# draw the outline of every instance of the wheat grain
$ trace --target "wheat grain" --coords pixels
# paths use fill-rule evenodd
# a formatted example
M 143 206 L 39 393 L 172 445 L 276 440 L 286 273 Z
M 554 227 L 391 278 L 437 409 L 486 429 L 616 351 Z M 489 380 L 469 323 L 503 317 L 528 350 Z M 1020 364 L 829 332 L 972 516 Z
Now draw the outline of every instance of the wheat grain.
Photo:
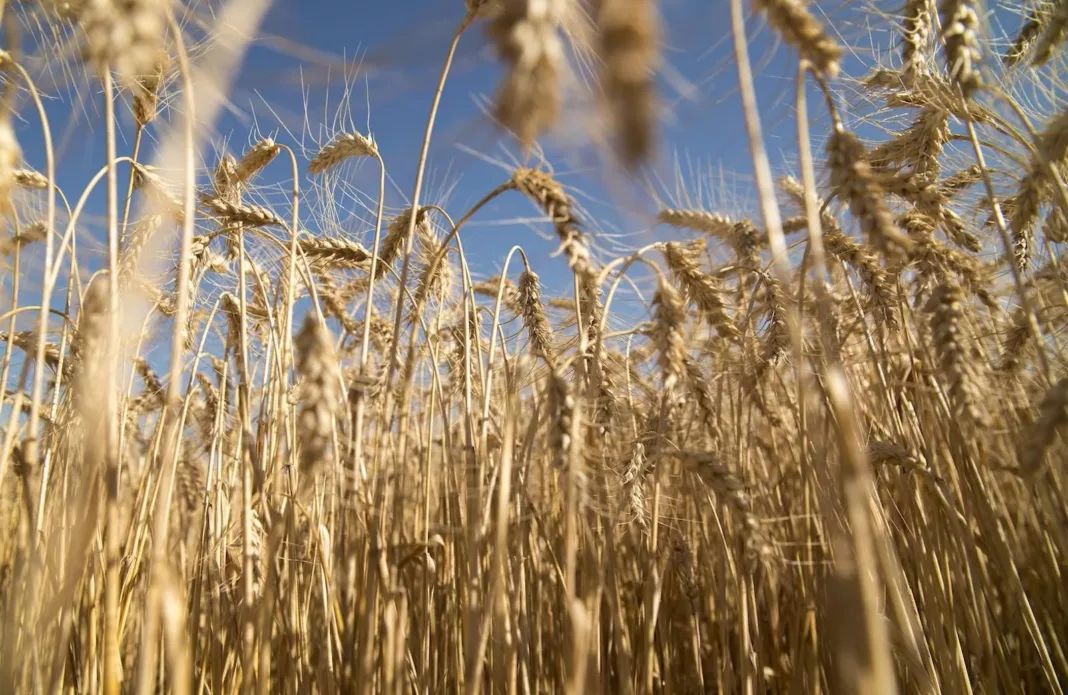
M 728 236 L 735 223 L 725 216 L 700 210 L 684 209 L 661 209 L 658 214 L 659 221 L 672 226 L 700 231 L 710 235 L 722 238 Z
M 370 254 L 361 244 L 341 238 L 319 237 L 302 236 L 298 241 L 298 248 L 308 259 L 325 268 L 351 268 L 364 266 L 370 258 Z
M 241 158 L 235 165 L 232 178 L 233 182 L 243 184 L 247 183 L 274 160 L 281 151 L 281 146 L 277 144 L 270 138 L 262 138 L 246 151 Z
M 683 331 L 686 315 L 682 298 L 674 287 L 662 279 L 652 300 L 654 323 L 653 339 L 658 351 L 658 361 L 665 390 L 669 391 L 685 378 L 686 341 Z
M 26 189 L 43 190 L 48 188 L 49 184 L 48 178 L 44 175 L 36 171 L 24 169 L 16 169 L 13 173 L 13 178 L 16 185 Z
M 372 136 L 365 136 L 357 132 L 341 133 L 315 154 L 310 161 L 308 168 L 309 172 L 316 175 L 325 173 L 335 168 L 348 159 L 370 157 L 378 157 L 378 150 Z
M 938 184 L 942 195 L 948 199 L 953 197 L 965 190 L 967 188 L 981 180 L 981 171 L 978 165 L 972 165 L 941 180 Z
M 1045 462 L 1047 453 L 1053 444 L 1058 431 L 1068 422 L 1068 378 L 1059 381 L 1047 391 L 1038 407 L 1039 415 L 1036 421 L 1026 431 L 1020 441 L 1017 450 L 1020 467 L 1025 474 L 1033 475 L 1039 471 Z
M 149 215 L 135 223 L 130 229 L 125 245 L 120 256 L 119 276 L 120 284 L 127 284 L 135 275 L 142 252 L 148 242 L 164 224 L 164 216 L 158 215 Z
M 827 144 L 828 162 L 831 172 L 831 182 L 838 195 L 845 199 L 853 215 L 858 221 L 869 240 L 891 259 L 900 258 L 908 248 L 908 239 L 897 229 L 882 197 L 882 191 L 867 160 L 864 146 L 853 133 L 839 128 L 835 130 Z
M 940 158 L 951 135 L 949 123 L 949 111 L 933 106 L 925 106 L 907 130 L 896 137 L 873 147 L 868 156 L 869 164 L 878 169 L 909 166 L 912 173 L 937 177 L 941 169 Z
M 761 358 L 766 364 L 774 364 L 779 358 L 783 356 L 789 347 L 789 339 L 787 323 L 787 312 L 782 284 L 778 279 L 770 275 L 763 275 L 761 279 L 764 289 L 764 302 L 769 320 L 765 335 Z
M 951 78 L 967 99 L 981 86 L 981 76 L 979 72 L 979 65 L 981 58 L 978 30 L 979 20 L 975 4 L 970 0 L 941 0 L 940 11 L 942 26 L 942 35 L 948 72 Z
M 297 370 L 302 380 L 300 399 L 298 432 L 301 446 L 300 461 L 302 474 L 312 480 L 321 469 L 329 465 L 335 413 L 335 408 L 340 399 L 338 362 L 331 337 L 323 324 L 313 315 L 309 313 L 295 342 L 297 351 Z
M 646 471 L 646 454 L 644 444 L 639 441 L 634 444 L 632 452 L 620 480 L 625 500 L 633 522 L 643 529 L 648 529 L 648 512 L 646 506 L 646 497 L 644 489 L 644 475 Z
M 942 282 L 932 294 L 928 304 L 935 350 L 948 381 L 950 402 L 956 415 L 963 417 L 968 421 L 981 425 L 986 423 L 985 414 L 979 409 L 980 391 L 974 362 L 968 357 L 968 348 L 963 331 L 964 317 L 964 297 L 959 287 L 953 282 Z
M 648 159 L 654 149 L 657 106 L 653 80 L 658 61 L 659 28 L 655 3 L 651 0 L 597 0 L 597 17 L 603 66 L 601 83 L 618 136 L 621 160 L 631 167 Z
M 690 300 L 694 302 L 703 313 L 710 326 L 714 328 L 724 338 L 733 340 L 739 338 L 739 332 L 727 312 L 721 287 L 715 278 L 701 270 L 699 259 L 704 244 L 695 242 L 685 246 L 676 242 L 669 242 L 665 247 L 665 258 L 670 269 L 682 286 Z
M 168 16 L 171 11 L 171 0 L 86 0 L 79 15 L 85 36 L 85 59 L 92 64 L 98 75 L 108 70 L 113 70 L 128 84 L 134 85 L 140 77 L 152 74 L 160 62 Z
M 157 63 L 151 71 L 137 78 L 133 87 L 133 112 L 137 126 L 143 129 L 156 118 L 159 94 L 168 66 L 167 56 L 165 52 L 160 52 L 157 58 Z
M 539 205 L 553 223 L 560 242 L 559 252 L 566 257 L 569 267 L 585 283 L 592 281 L 593 270 L 589 252 L 572 209 L 572 201 L 559 183 L 555 181 L 549 173 L 540 170 L 521 168 L 513 172 L 512 181 L 518 190 Z
M 730 469 L 720 463 L 714 454 L 701 452 L 681 452 L 682 459 L 699 478 L 726 504 L 735 510 L 740 516 L 747 547 L 755 556 L 766 560 L 774 554 L 774 550 L 764 532 L 760 521 L 754 514 L 747 488 Z
M 213 215 L 222 219 L 228 223 L 234 223 L 253 227 L 272 226 L 286 227 L 285 221 L 268 209 L 258 206 L 229 202 L 220 198 L 212 197 L 205 197 L 201 201 L 205 208 Z
M 570 389 L 570 385 L 562 373 L 554 369 L 550 374 L 548 386 L 548 400 L 550 431 L 550 449 L 553 454 L 553 465 L 558 468 L 565 468 L 569 459 L 572 442 L 572 426 L 575 413 L 575 401 Z
M 927 63 L 932 25 L 929 0 L 907 0 L 904 7 L 901 43 L 902 61 L 902 72 L 907 81 L 911 82 L 915 76 L 928 70 Z
M 565 0 L 499 0 L 500 9 L 489 25 L 489 33 L 500 58 L 505 64 L 505 76 L 500 85 L 495 101 L 495 116 L 502 125 L 515 133 L 524 149 L 528 149 L 539 135 L 551 128 L 557 119 L 560 107 L 560 75 L 563 65 L 563 45 L 558 28 Z
M 1044 23 L 1048 13 L 1031 10 L 1021 27 L 1007 52 L 1002 57 L 1003 63 L 1007 66 L 1017 65 L 1027 53 L 1042 31 Z
M 753 7 L 764 13 L 770 26 L 782 34 L 784 40 L 797 49 L 802 58 L 809 60 L 815 67 L 830 77 L 837 76 L 842 49 L 828 34 L 826 30 L 810 11 L 803 0 L 753 0 Z
M 1068 4 L 1061 0 L 1054 7 L 1045 18 L 1043 29 L 1034 42 L 1034 51 L 1032 59 L 1032 64 L 1038 67 L 1049 62 L 1055 49 L 1064 41 L 1068 32 Z
M 542 357 L 551 368 L 554 363 L 554 353 L 551 345 L 549 324 L 541 301 L 539 279 L 538 275 L 531 270 L 525 270 L 520 276 L 517 289 L 516 304 L 527 328 L 530 346 L 535 355 Z

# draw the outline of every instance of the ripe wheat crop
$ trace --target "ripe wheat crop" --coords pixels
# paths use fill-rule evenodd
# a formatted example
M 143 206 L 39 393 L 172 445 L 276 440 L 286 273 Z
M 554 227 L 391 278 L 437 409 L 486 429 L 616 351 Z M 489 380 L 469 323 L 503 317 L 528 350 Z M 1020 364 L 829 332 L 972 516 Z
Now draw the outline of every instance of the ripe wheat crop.
M 972 0 L 910 0 L 891 10 L 853 8 L 866 22 L 892 27 L 893 39 L 870 59 L 844 42 L 840 16 L 808 0 L 725 0 L 732 22 L 719 28 L 733 48 L 723 90 L 738 93 L 752 161 L 751 210 L 719 208 L 682 194 L 667 202 L 656 185 L 671 30 L 655 0 L 444 0 L 457 24 L 441 70 L 404 209 L 387 206 L 388 150 L 370 131 L 336 130 L 313 147 L 280 133 L 214 155 L 206 139 L 239 63 L 266 4 L 260 0 L 13 0 L 0 3 L 0 303 L 0 687 L 4 692 L 189 693 L 1061 693 L 1068 682 L 1068 447 L 1068 271 L 1068 180 L 1067 1 L 1029 0 L 1007 11 Z M 519 161 L 469 209 L 434 203 L 425 182 L 435 125 L 458 45 L 481 32 L 502 73 L 487 113 Z M 606 136 L 594 144 L 607 171 L 646 196 L 647 212 L 620 205 L 621 225 L 648 232 L 645 245 L 613 245 L 538 144 L 564 125 L 575 87 Z M 750 57 L 754 30 L 788 58 L 792 166 L 771 166 Z M 503 201 L 526 211 L 559 251 L 536 259 L 525 227 L 505 228 L 512 248 L 490 279 L 474 270 L 464 246 L 470 221 Z M 83 191 L 59 188 L 56 111 L 76 99 L 106 152 Z M 336 222 L 347 176 L 360 167 L 378 174 L 379 188 L 359 195 L 368 223 L 360 235 Z

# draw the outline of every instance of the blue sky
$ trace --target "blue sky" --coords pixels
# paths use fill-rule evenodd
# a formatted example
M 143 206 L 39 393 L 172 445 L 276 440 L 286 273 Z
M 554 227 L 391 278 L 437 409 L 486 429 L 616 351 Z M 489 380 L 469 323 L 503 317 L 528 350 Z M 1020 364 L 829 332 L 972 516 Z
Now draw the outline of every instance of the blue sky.
M 350 0 L 277 0 L 269 11 L 257 41 L 246 56 L 225 116 L 216 124 L 214 141 L 239 155 L 250 139 L 266 133 L 285 143 L 315 149 L 314 141 L 336 130 L 338 114 L 348 115 L 360 131 L 371 130 L 384 156 L 391 178 L 386 204 L 398 209 L 407 203 L 432 93 L 450 37 L 463 11 L 463 0 L 354 1 Z M 737 215 L 754 213 L 747 142 L 737 92 L 728 3 L 724 0 L 661 0 L 665 54 L 658 82 L 664 107 L 659 156 L 641 181 L 621 176 L 593 141 L 601 129 L 583 92 L 572 86 L 559 127 L 542 142 L 553 168 L 586 210 L 598 246 L 639 245 L 669 233 L 649 222 L 658 205 L 649 188 L 670 204 L 698 203 L 697 199 L 679 201 L 680 184 L 712 210 Z M 464 35 L 443 98 L 431 150 L 425 202 L 442 202 L 455 217 L 507 176 L 505 164 L 519 160 L 518 148 L 483 114 L 501 74 L 483 25 L 477 23 Z M 534 233 L 535 228 L 548 237 L 548 225 L 529 222 L 537 214 L 528 202 L 513 193 L 501 198 L 474 218 L 464 236 L 469 260 L 479 276 L 492 275 L 512 244 L 522 243 L 548 286 L 565 277 L 563 260 L 548 257 L 556 245 Z M 792 171 L 796 127 L 793 112 L 795 58 L 791 49 L 781 45 L 758 17 L 747 22 L 766 142 L 776 174 Z M 850 0 L 836 0 L 818 5 L 846 49 L 843 85 L 874 61 L 889 59 L 894 50 L 893 25 L 861 11 Z M 62 149 L 60 184 L 72 196 L 103 160 L 103 133 L 57 99 L 48 106 Z M 29 115 L 18 129 L 27 162 L 43 169 L 37 121 Z M 370 165 L 347 172 L 349 184 L 372 198 L 377 188 L 377 172 Z M 369 216 L 343 218 L 340 232 L 365 241 Z M 809 99 L 814 137 L 825 130 L 822 102 Z M 101 186 L 88 207 L 89 216 L 99 215 L 104 204 Z M 993 26 L 1003 21 L 1013 30 L 1017 20 L 1001 11 L 991 16 Z M 98 113 L 97 94 L 82 92 L 90 98 L 86 110 Z M 63 87 L 52 88 L 54 97 L 69 98 Z M 348 109 L 341 108 L 348 73 Z M 276 184 L 289 172 L 277 164 Z M 129 140 L 120 142 L 119 154 L 129 153 Z
M 366 133 L 369 105 L 370 127 L 391 173 L 386 204 L 395 210 L 406 206 L 432 93 L 451 34 L 462 13 L 463 0 L 276 0 L 238 75 L 226 113 L 215 126 L 212 142 L 238 154 L 260 133 L 308 150 L 338 127 L 335 116 L 351 114 L 352 124 Z M 600 126 L 589 118 L 589 103 L 569 95 L 559 127 L 542 142 L 555 172 L 586 211 L 592 236 L 598 246 L 638 246 L 672 233 L 651 223 L 659 197 L 669 204 L 698 205 L 726 214 L 755 216 L 749 155 L 736 82 L 727 0 L 660 0 L 664 38 L 664 65 L 657 79 L 664 109 L 659 154 L 641 181 L 621 176 L 593 142 Z M 474 25 L 464 37 L 444 95 L 431 151 L 425 202 L 442 203 L 454 217 L 507 177 L 507 165 L 520 157 L 515 144 L 483 115 L 501 73 L 482 25 Z M 522 244 L 549 295 L 567 293 L 569 282 L 564 260 L 550 257 L 556 245 L 530 203 L 513 193 L 503 196 L 476 216 L 462 236 L 476 280 L 495 274 L 511 245 Z M 781 45 L 759 18 L 750 17 L 747 26 L 766 143 L 776 175 L 792 173 L 796 141 L 793 99 L 796 59 L 791 48 Z M 100 101 L 97 86 L 79 91 L 85 102 L 71 110 L 72 93 L 61 78 L 50 83 L 41 76 L 59 149 L 59 184 L 74 199 L 103 161 L 104 135 L 99 125 Z M 896 58 L 894 24 L 862 10 L 851 0 L 831 0 L 818 4 L 847 50 L 839 88 L 847 95 L 867 66 Z M 101 223 L 105 189 L 93 192 L 79 233 L 80 259 L 91 270 L 101 266 Z M 24 102 L 17 131 L 27 165 L 43 170 L 43 150 L 37 118 Z M 349 196 L 344 205 L 353 213 L 331 231 L 371 244 L 367 234 L 372 220 Z M 368 202 L 378 190 L 374 166 L 349 167 L 345 179 Z M 277 163 L 263 178 L 265 196 L 284 205 L 287 167 Z M 1019 18 L 993 5 L 987 19 L 988 33 L 1016 32 Z M 813 93 L 808 100 L 816 149 L 827 126 L 822 104 Z M 21 300 L 33 304 L 39 270 L 28 263 Z M 617 301 L 612 312 L 639 321 L 644 305 Z M 118 154 L 129 154 L 132 123 L 127 113 Z M 345 65 L 351 78 L 348 108 L 338 108 L 345 91 Z M 857 104 L 846 97 L 839 106 L 848 117 Z M 19 328 L 31 328 L 29 313 L 20 319 Z M 216 157 L 210 149 L 201 155 L 210 165 Z M 304 223 L 313 230 L 317 223 L 307 215 Z M 62 304 L 62 287 L 54 305 Z
M 337 95 L 345 56 L 363 67 L 352 94 L 355 125 L 363 129 L 368 95 L 372 129 L 399 189 L 389 201 L 397 206 L 410 191 L 431 95 L 449 39 L 462 10 L 461 0 L 411 0 L 376 4 L 344 2 L 277 2 L 263 28 L 267 45 L 272 35 L 338 58 L 329 66 L 308 60 L 300 71 L 297 59 L 262 45 L 251 52 L 239 84 L 264 130 L 273 122 L 262 101 L 283 105 L 277 110 L 295 131 L 303 119 L 302 102 L 293 102 L 302 85 L 309 97 L 313 119 L 322 119 L 326 93 Z M 735 176 L 749 176 L 748 150 L 736 92 L 727 2 L 664 1 L 662 8 L 667 49 L 660 84 L 665 110 L 660 158 L 653 170 L 672 193 L 675 183 L 672 158 L 678 156 L 693 188 L 693 174 L 699 171 L 729 173 L 724 197 L 732 213 L 742 212 L 749 204 L 745 183 L 731 184 Z M 486 41 L 484 27 L 476 24 L 464 37 L 444 95 L 431 154 L 431 193 L 453 186 L 448 207 L 458 215 L 507 174 L 478 155 L 507 162 L 520 155 L 512 142 L 498 132 L 482 111 L 494 93 L 499 73 L 492 47 Z M 655 202 L 641 187 L 618 174 L 591 140 L 599 125 L 588 120 L 589 104 L 574 96 L 569 98 L 560 127 L 543 142 L 554 168 L 606 231 L 638 235 L 627 243 L 645 242 L 648 215 L 655 212 Z M 514 242 L 535 247 L 535 267 L 544 275 L 562 264 L 543 258 L 552 249 L 527 230 L 500 222 L 533 215 L 530 205 L 513 194 L 480 214 L 467 233 L 474 265 L 489 271 Z M 768 32 L 753 21 L 753 57 L 761 71 L 759 89 L 773 157 L 780 157 L 774 139 L 781 135 L 790 139 L 778 147 L 792 151 L 792 77 L 788 54 L 768 41 Z M 233 142 L 243 139 L 243 127 L 234 125 Z M 357 175 L 373 188 L 373 171 Z M 327 72 L 334 90 L 327 89 Z

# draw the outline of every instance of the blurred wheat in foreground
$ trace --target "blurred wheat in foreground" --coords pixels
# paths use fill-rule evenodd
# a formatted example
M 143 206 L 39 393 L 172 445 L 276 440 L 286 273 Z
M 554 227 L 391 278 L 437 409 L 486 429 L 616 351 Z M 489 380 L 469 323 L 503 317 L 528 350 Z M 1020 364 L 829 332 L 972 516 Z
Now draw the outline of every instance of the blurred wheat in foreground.
M 424 184 L 433 111 L 405 210 L 386 206 L 386 163 L 371 133 L 335 131 L 314 146 L 255 136 L 246 150 L 211 156 L 203 140 L 246 43 L 232 31 L 264 3 L 234 0 L 206 10 L 166 0 L 0 3 L 5 40 L 0 126 L 0 344 L 0 688 L 5 692 L 699 693 L 1061 693 L 1068 677 L 1068 513 L 1063 436 L 1068 425 L 1068 258 L 1068 96 L 1063 78 L 1068 2 L 1035 0 L 993 22 L 982 2 L 910 0 L 895 15 L 861 14 L 861 23 L 893 27 L 893 51 L 850 76 L 834 13 L 801 0 L 730 0 L 733 60 L 755 175 L 754 210 L 708 209 L 683 195 L 667 202 L 649 185 L 650 215 L 621 212 L 625 227 L 654 230 L 650 246 L 606 254 L 597 223 L 546 163 L 514 169 L 468 211 L 435 205 Z M 603 158 L 638 188 L 655 152 L 663 27 L 655 0 L 455 0 L 457 28 L 436 93 L 440 97 L 456 46 L 468 32 L 488 33 L 504 72 L 492 114 L 521 151 L 531 152 L 560 118 L 573 60 L 585 60 L 615 149 Z M 749 54 L 755 30 L 794 61 L 795 167 L 773 172 L 765 149 Z M 466 222 L 497 201 L 533 210 L 560 246 L 556 258 L 534 258 L 521 227 L 496 278 L 473 275 L 463 248 Z M 66 94 L 82 98 L 107 155 L 85 190 L 60 190 L 51 115 Z M 382 185 L 361 198 L 366 234 L 339 223 L 347 176 L 365 167 Z M 45 95 L 37 83 L 60 74 L 74 89 Z M 567 282 L 542 280 L 554 262 Z M 60 45 L 61 66 L 44 54 Z

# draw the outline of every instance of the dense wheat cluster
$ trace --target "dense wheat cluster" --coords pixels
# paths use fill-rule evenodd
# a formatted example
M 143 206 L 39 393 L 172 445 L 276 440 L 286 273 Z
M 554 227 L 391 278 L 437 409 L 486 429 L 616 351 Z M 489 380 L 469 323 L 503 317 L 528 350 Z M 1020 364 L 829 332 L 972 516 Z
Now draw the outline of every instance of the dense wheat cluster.
M 434 98 L 413 187 L 401 210 L 386 204 L 388 159 L 371 133 L 335 129 L 312 146 L 280 134 L 216 152 L 206 135 L 249 38 L 229 33 L 238 6 L 254 30 L 258 0 L 216 2 L 209 12 L 166 0 L 0 1 L 7 50 L 0 51 L 0 346 L 0 689 L 5 692 L 270 693 L 1060 693 L 1068 682 L 1068 511 L 1063 437 L 1068 429 L 1068 258 L 1068 98 L 1063 79 L 1068 2 L 1035 0 L 991 23 L 982 2 L 919 0 L 863 21 L 894 25 L 893 44 L 859 69 L 827 12 L 805 0 L 729 0 L 734 56 L 723 90 L 740 93 L 755 177 L 751 209 L 705 207 L 682 195 L 665 204 L 654 177 L 663 45 L 673 30 L 652 0 L 452 0 L 457 27 Z M 599 240 L 601 226 L 545 160 L 525 159 L 468 210 L 429 201 L 424 180 L 434 120 L 457 45 L 478 30 L 489 36 L 503 73 L 492 116 L 517 154 L 539 153 L 579 83 L 617 150 L 601 159 L 649 202 L 619 212 L 644 245 L 618 252 Z M 757 30 L 790 59 L 794 166 L 769 167 L 748 48 Z M 52 112 L 72 93 L 97 102 L 84 110 L 107 155 L 84 190 L 60 189 Z M 524 209 L 559 252 L 535 258 L 528 227 L 498 228 L 514 246 L 492 278 L 473 271 L 465 226 L 492 202 Z M 381 188 L 364 193 L 360 231 L 336 223 L 345 179 L 361 166 L 380 174 Z M 77 88 L 44 93 L 54 42 L 67 47 L 62 72 Z M 568 74 L 576 54 L 599 63 L 585 84 Z M 195 26 L 213 47 L 195 51 L 186 27 Z

